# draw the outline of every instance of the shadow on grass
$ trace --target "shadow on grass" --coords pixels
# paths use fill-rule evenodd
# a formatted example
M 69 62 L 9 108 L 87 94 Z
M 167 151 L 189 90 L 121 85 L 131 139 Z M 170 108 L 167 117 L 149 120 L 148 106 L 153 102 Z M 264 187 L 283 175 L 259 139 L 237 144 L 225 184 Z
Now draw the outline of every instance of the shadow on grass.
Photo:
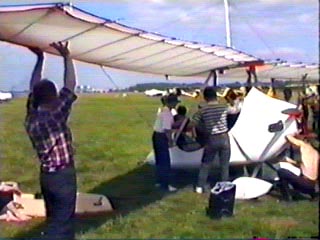
M 154 187 L 154 178 L 153 167 L 147 164 L 139 166 L 133 170 L 123 175 L 118 176 L 108 181 L 99 184 L 89 191 L 91 193 L 96 193 L 106 195 L 111 202 L 115 210 L 111 213 L 95 216 L 81 217 L 77 217 L 76 222 L 76 232 L 83 234 L 88 231 L 97 228 L 106 222 L 119 216 L 124 217 L 131 212 L 157 201 L 169 194 L 176 194 L 166 192 Z M 179 171 L 174 171 L 173 178 L 174 184 L 179 189 L 192 186 L 197 176 L 197 171 Z M 40 232 L 44 230 L 44 224 L 39 224 L 39 225 L 29 230 L 18 233 L 15 237 L 21 239 L 25 238 L 36 237 L 40 235 Z

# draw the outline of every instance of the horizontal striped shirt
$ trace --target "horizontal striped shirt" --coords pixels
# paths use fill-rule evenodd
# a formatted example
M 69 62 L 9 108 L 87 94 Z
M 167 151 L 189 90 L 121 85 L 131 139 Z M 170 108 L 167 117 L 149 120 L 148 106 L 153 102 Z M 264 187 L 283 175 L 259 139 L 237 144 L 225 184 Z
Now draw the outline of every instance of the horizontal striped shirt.
M 34 108 L 32 92 L 29 96 L 27 104 L 27 115 L 25 121 L 25 127 L 33 146 L 36 151 L 40 161 L 42 171 L 47 172 L 54 172 L 75 164 L 73 158 L 74 152 L 72 144 L 72 134 L 67 124 L 67 120 L 70 113 L 72 104 L 77 98 L 73 92 L 66 88 L 62 88 L 59 94 L 59 101 L 53 110 L 48 110 L 39 108 Z
M 217 102 L 208 102 L 210 103 L 202 104 L 200 109 L 194 114 L 192 119 L 195 123 L 197 125 L 203 125 L 205 128 L 208 134 L 213 135 L 224 133 L 228 131 L 227 122 L 227 114 L 235 111 L 232 109 L 226 104 L 221 104 Z

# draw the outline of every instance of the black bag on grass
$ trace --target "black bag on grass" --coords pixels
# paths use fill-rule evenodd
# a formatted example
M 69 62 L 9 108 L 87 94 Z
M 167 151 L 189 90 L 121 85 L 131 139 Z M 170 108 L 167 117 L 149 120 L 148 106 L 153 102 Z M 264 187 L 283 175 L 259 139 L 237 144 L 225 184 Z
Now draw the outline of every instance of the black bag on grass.
M 234 209 L 235 197 L 236 185 L 230 182 L 217 182 L 215 186 L 211 189 L 210 194 L 209 201 L 209 205 L 207 209 L 207 215 L 212 218 L 216 219 L 220 219 L 222 217 L 231 217 L 233 214 Z

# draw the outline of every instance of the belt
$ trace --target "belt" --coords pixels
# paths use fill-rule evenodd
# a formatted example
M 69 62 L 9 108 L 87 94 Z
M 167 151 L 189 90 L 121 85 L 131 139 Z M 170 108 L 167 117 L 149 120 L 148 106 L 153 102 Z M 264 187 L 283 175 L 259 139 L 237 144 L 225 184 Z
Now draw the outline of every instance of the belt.
M 40 171 L 43 173 L 51 173 L 56 172 L 63 169 L 69 168 L 74 166 L 74 162 L 71 162 L 57 166 L 53 167 L 49 167 L 41 165 L 40 167 Z
M 217 136 L 227 134 L 229 132 L 224 132 L 222 133 L 212 134 L 209 136 Z
M 154 133 L 159 134 L 164 134 L 165 132 L 154 131 Z

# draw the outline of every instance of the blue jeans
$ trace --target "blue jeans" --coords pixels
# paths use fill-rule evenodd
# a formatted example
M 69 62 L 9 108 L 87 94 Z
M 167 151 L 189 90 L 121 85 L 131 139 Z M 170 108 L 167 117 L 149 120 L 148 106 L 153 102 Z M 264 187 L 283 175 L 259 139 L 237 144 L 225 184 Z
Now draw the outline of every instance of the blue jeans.
M 169 149 L 168 141 L 167 137 L 165 133 L 162 133 L 154 132 L 152 136 L 153 147 L 155 156 L 155 161 L 157 182 L 161 185 L 162 188 L 167 189 L 170 181 L 170 173 L 171 169 Z
M 201 165 L 199 172 L 198 179 L 198 186 L 203 187 L 206 185 L 210 170 L 213 166 L 215 157 L 218 156 L 219 160 L 220 170 L 220 177 L 219 181 L 227 181 L 229 178 L 229 162 L 231 153 L 230 146 L 230 142 L 229 137 L 227 133 L 215 135 L 210 135 L 205 146 Z
M 68 167 L 53 173 L 43 172 L 40 173 L 40 180 L 41 190 L 44 198 L 46 210 L 47 222 L 47 228 L 45 232 L 44 239 L 64 239 L 71 240 L 75 239 L 74 219 L 76 203 L 76 193 L 77 191 L 76 174 L 74 167 Z

